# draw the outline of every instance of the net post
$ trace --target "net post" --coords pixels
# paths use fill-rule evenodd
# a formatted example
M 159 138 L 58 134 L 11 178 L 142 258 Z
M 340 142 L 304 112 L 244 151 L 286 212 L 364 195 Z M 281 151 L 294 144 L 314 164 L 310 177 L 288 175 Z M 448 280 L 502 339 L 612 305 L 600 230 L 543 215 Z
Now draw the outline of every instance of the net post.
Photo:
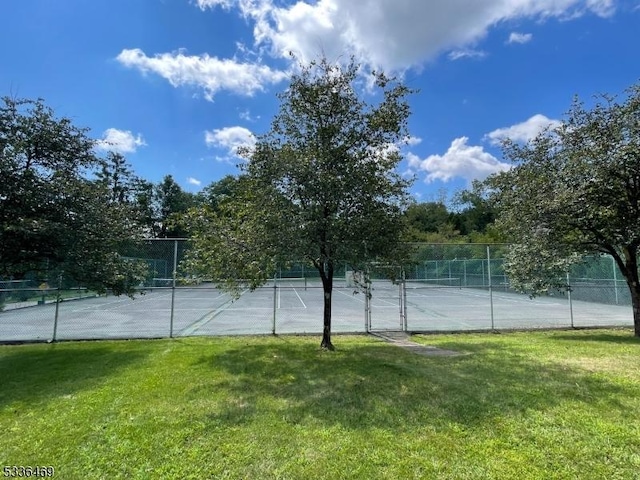
M 301 268 L 302 276 L 304 280 L 304 289 L 306 292 L 307 288 L 307 280 L 305 271 L 304 267 L 304 263 L 301 263 Z

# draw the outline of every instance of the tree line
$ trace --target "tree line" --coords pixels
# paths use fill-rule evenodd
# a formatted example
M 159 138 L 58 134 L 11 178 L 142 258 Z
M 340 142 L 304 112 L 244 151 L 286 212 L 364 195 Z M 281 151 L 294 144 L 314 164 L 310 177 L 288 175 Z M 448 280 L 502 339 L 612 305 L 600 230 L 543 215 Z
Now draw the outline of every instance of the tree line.
M 99 181 L 109 190 L 111 201 L 130 205 L 135 213 L 134 217 L 147 238 L 190 238 L 191 232 L 188 223 L 184 221 L 189 211 L 205 208 L 218 212 L 222 204 L 241 196 L 240 191 L 245 175 L 228 175 L 203 187 L 201 191 L 194 193 L 183 190 L 171 175 L 167 175 L 158 183 L 149 182 L 135 175 L 123 155 L 109 151 L 97 176 Z M 405 226 L 401 239 L 407 242 L 436 243 L 497 243 L 505 241 L 505 237 L 493 227 L 496 210 L 484 196 L 471 190 L 463 190 L 455 195 L 451 201 L 444 199 L 425 201 L 410 201 L 402 215 Z

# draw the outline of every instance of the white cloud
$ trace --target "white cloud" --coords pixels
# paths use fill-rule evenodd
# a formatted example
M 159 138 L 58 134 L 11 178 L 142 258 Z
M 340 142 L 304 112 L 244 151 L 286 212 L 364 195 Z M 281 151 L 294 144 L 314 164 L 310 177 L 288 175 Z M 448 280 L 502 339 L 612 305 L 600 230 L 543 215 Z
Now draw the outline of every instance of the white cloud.
M 266 85 L 273 84 L 287 78 L 287 73 L 272 69 L 268 66 L 250 63 L 239 63 L 234 60 L 216 58 L 205 54 L 198 56 L 188 56 L 182 50 L 175 52 L 158 54 L 153 57 L 149 57 L 140 49 L 125 49 L 117 56 L 117 60 L 122 64 L 128 67 L 137 69 L 144 73 L 153 72 L 165 78 L 172 86 L 177 87 L 186 85 L 199 87 L 204 90 L 206 99 L 212 100 L 214 95 L 221 90 L 228 90 L 238 94 L 250 96 L 257 91 L 263 91 Z
M 116 58 L 121 64 L 145 73 L 152 72 L 165 78 L 174 86 L 193 86 L 203 90 L 205 98 L 211 101 L 216 93 L 222 90 L 250 96 L 288 77 L 288 72 L 270 68 L 261 61 L 265 55 L 289 59 L 292 51 L 304 63 L 324 53 L 330 60 L 347 59 L 352 53 L 362 63 L 371 67 L 400 72 L 412 67 L 418 67 L 442 54 L 448 55 L 450 59 L 481 58 L 488 54 L 476 47 L 495 25 L 526 19 L 544 20 L 550 18 L 572 19 L 590 13 L 603 17 L 613 15 L 616 5 L 615 0 L 449 0 L 445 2 L 409 0 L 296 0 L 287 4 L 277 0 L 194 0 L 197 7 L 203 10 L 210 8 L 237 10 L 246 21 L 253 24 L 254 53 L 242 44 L 236 44 L 242 56 L 254 55 L 255 61 L 242 63 L 232 59 L 221 59 L 207 55 L 188 55 L 182 50 L 148 56 L 140 48 L 124 49 Z M 530 34 L 520 34 L 513 32 L 508 42 L 524 42 L 531 39 Z
M 199 180 L 193 177 L 188 177 L 187 179 L 187 183 L 191 185 L 200 186 L 202 182 Z
M 225 150 L 227 157 L 238 157 L 238 148 L 245 147 L 253 147 L 256 141 L 255 136 L 246 128 L 238 126 L 221 128 L 210 131 L 205 131 L 205 142 L 207 146 Z
M 446 2 L 407 0 L 315 0 L 299 0 L 288 5 L 272 0 L 198 0 L 197 4 L 201 9 L 219 7 L 227 9 L 237 8 L 244 18 L 254 23 L 254 40 L 257 47 L 265 49 L 273 56 L 287 58 L 292 51 L 304 62 L 324 53 L 331 59 L 348 56 L 352 53 L 365 63 L 388 70 L 403 70 L 412 66 L 418 66 L 442 53 L 455 52 L 474 52 L 476 46 L 487 34 L 492 27 L 502 23 L 524 19 L 544 20 L 550 18 L 571 19 L 590 13 L 603 17 L 612 16 L 616 4 L 615 0 L 450 0 Z
M 475 179 L 481 180 L 494 173 L 508 170 L 510 165 L 502 162 L 484 150 L 482 146 L 474 146 L 468 145 L 468 137 L 461 137 L 454 140 L 445 155 L 430 155 L 425 159 L 421 159 L 415 154 L 408 154 L 407 158 L 411 169 L 415 171 L 422 171 L 428 173 L 425 179 L 427 183 L 437 180 L 448 181 L 454 178 L 463 178 L 470 182 Z
M 248 110 L 244 110 L 239 113 L 239 117 L 243 120 L 251 122 L 254 122 L 260 119 L 261 117 L 262 116 L 258 115 L 254 117 L 252 116 L 250 111 Z
M 404 139 L 403 143 L 409 146 L 415 146 L 421 143 L 422 139 L 419 137 L 412 136 L 408 136 Z
M 452 51 L 448 54 L 448 58 L 453 61 L 465 58 L 483 58 L 488 55 L 486 52 L 478 50 L 470 49 L 463 49 L 457 50 Z
M 512 32 L 509 37 L 508 41 L 506 42 L 509 44 L 513 44 L 515 43 L 520 44 L 524 44 L 530 42 L 534 36 L 530 33 L 526 33 Z
M 132 153 L 136 152 L 137 148 L 143 146 L 147 146 L 141 134 L 135 135 L 130 131 L 125 131 L 112 128 L 108 128 L 103 134 L 103 139 L 96 141 L 96 148 L 105 151 L 113 151 L 121 153 Z
M 524 122 L 508 127 L 496 129 L 485 136 L 489 140 L 492 145 L 498 145 L 504 140 L 509 139 L 516 142 L 528 142 L 534 138 L 546 128 L 548 128 L 552 130 L 562 125 L 559 120 L 550 119 L 541 114 L 536 114 Z
M 216 6 L 220 6 L 223 8 L 228 9 L 232 7 L 235 2 L 232 0 L 197 0 L 197 6 L 203 10 L 207 8 L 212 8 Z
M 615 0 L 587 0 L 587 8 L 592 11 L 596 14 L 602 17 L 608 17 L 612 15 L 615 11 Z

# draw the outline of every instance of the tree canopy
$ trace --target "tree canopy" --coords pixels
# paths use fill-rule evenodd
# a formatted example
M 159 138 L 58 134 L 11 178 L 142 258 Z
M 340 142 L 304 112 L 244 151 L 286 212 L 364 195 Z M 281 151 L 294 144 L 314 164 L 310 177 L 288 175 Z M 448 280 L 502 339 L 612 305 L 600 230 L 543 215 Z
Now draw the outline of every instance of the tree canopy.
M 241 152 L 248 160 L 242 167 L 242 175 L 232 198 L 219 204 L 216 210 L 208 208 L 192 210 L 191 218 L 195 239 L 191 267 L 201 269 L 231 288 L 244 278 L 250 286 L 256 286 L 271 276 L 278 262 L 307 261 L 316 268 L 322 281 L 324 294 L 323 347 L 331 350 L 331 298 L 336 262 L 344 262 L 356 269 L 363 269 L 368 262 L 391 257 L 398 248 L 404 224 L 402 214 L 408 204 L 407 187 L 411 184 L 397 173 L 396 167 L 401 159 L 399 145 L 408 136 L 407 121 L 410 112 L 406 97 L 412 92 L 405 85 L 380 73 L 372 75 L 373 92 L 361 93 L 359 67 L 353 60 L 346 66 L 334 65 L 324 58 L 301 67 L 299 72 L 292 77 L 289 87 L 279 95 L 280 108 L 268 133 L 258 137 L 255 147 Z M 368 96 L 381 100 L 375 104 L 365 101 Z
M 515 163 L 512 169 L 489 178 L 485 184 L 499 213 L 497 223 L 515 243 L 507 260 L 506 267 L 512 283 L 521 290 L 534 294 L 556 287 L 564 288 L 567 268 L 587 253 L 611 254 L 625 277 L 631 293 L 636 337 L 640 335 L 640 288 L 638 268 L 638 249 L 640 245 L 640 84 L 629 88 L 623 102 L 608 95 L 601 95 L 591 109 L 579 100 L 575 100 L 563 124 L 557 129 L 544 132 L 525 145 L 509 142 L 504 145 L 504 154 Z
M 194 195 L 184 191 L 171 175 L 166 175 L 160 183 L 156 185 L 153 191 L 153 197 L 152 204 L 155 208 L 155 218 L 153 222 L 153 228 L 154 236 L 161 238 L 174 238 L 187 237 L 188 233 L 179 220 L 195 203 L 195 199 Z
M 87 136 L 87 129 L 75 127 L 68 118 L 57 118 L 52 110 L 41 100 L 24 100 L 4 97 L 0 109 L 0 176 L 2 180 L 0 188 L 0 276 L 20 279 L 30 273 L 49 280 L 61 273 L 97 290 L 108 288 L 118 293 L 131 293 L 143 275 L 140 265 L 122 259 L 117 253 L 120 246 L 136 236 L 137 228 L 120 198 L 122 182 L 90 179 L 88 173 L 97 171 L 106 164 L 94 154 L 94 141 Z

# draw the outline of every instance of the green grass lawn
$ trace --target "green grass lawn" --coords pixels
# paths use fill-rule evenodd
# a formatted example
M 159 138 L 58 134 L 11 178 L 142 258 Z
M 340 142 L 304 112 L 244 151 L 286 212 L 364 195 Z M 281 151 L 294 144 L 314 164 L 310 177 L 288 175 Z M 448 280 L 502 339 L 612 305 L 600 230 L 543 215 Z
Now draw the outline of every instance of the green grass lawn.
M 320 351 L 318 338 L 296 337 L 195 338 L 151 341 L 83 342 L 0 347 L 0 468 L 5 465 L 55 465 L 57 478 L 72 479 L 334 478 L 541 479 L 640 479 L 640 343 L 628 330 L 419 336 L 415 341 L 467 353 L 456 357 L 422 357 L 366 336 L 335 336 L 336 352 Z

